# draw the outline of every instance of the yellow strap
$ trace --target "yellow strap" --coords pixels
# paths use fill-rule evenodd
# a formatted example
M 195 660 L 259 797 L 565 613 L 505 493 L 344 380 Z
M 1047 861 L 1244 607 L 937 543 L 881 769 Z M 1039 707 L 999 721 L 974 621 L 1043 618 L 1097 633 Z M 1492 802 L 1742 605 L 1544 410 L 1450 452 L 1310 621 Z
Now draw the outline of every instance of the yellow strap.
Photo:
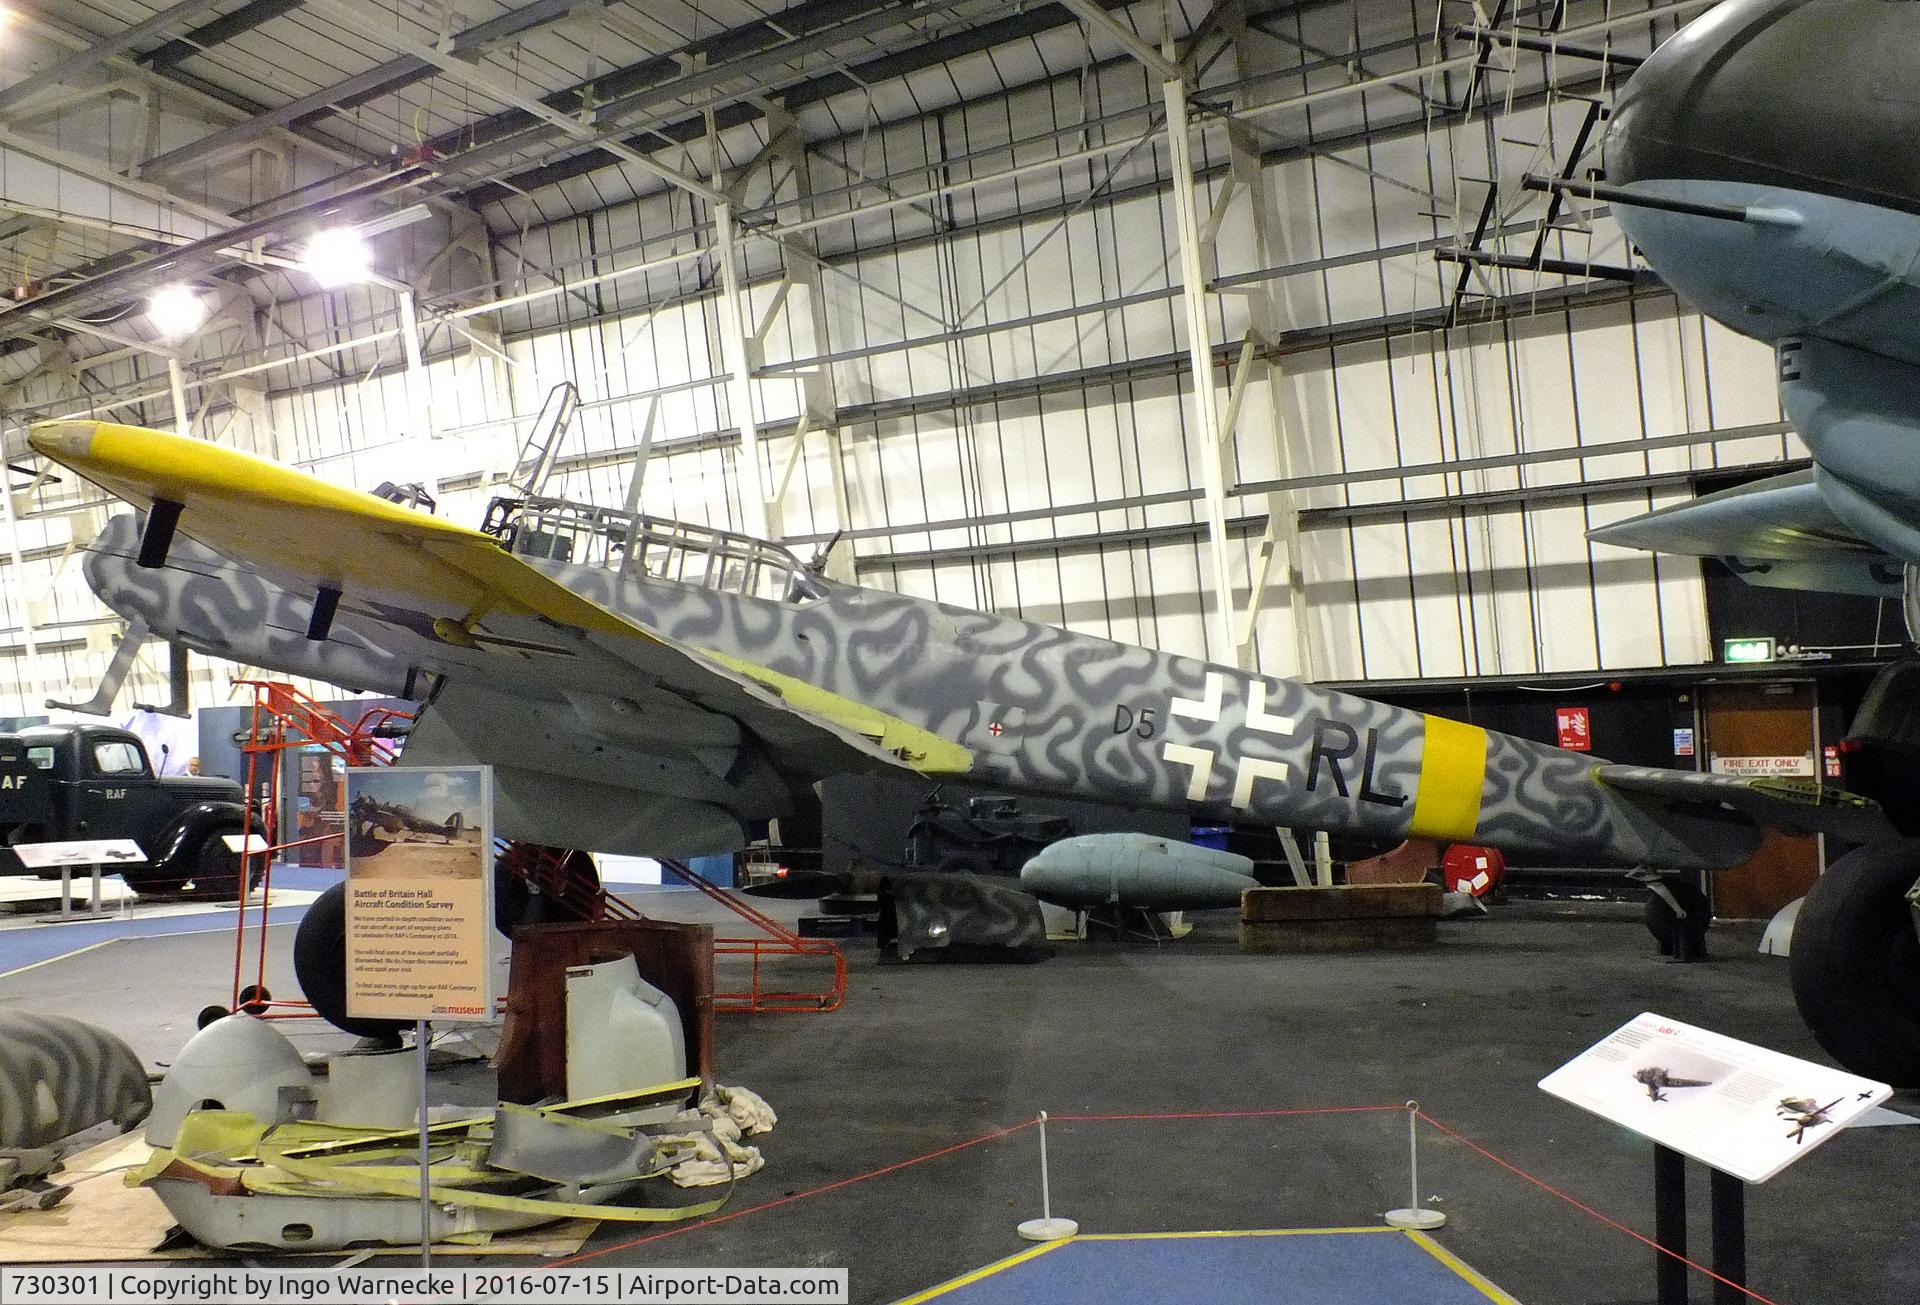
M 704 1217 L 722 1209 L 732 1194 L 732 1184 L 716 1199 L 687 1206 L 663 1207 L 608 1206 L 445 1187 L 429 1183 L 428 1199 L 437 1203 L 470 1208 L 539 1215 L 556 1219 L 575 1218 L 641 1223 L 664 1223 Z M 370 1169 L 268 1155 L 268 1162 L 310 1183 L 329 1185 L 342 1194 L 416 1198 L 420 1191 L 417 1167 Z M 272 1180 L 256 1180 L 250 1171 L 245 1180 L 248 1189 L 272 1195 Z

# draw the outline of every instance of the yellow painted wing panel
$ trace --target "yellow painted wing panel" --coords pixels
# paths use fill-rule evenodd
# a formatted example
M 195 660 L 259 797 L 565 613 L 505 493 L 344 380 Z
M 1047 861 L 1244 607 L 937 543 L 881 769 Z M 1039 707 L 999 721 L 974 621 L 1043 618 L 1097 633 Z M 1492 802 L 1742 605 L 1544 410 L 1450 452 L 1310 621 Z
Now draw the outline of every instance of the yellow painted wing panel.
M 648 638 L 646 632 L 565 588 L 504 551 L 485 534 L 232 448 L 161 431 L 94 421 L 45 422 L 31 428 L 33 448 L 142 510 L 158 499 L 183 503 L 179 531 L 228 558 L 353 592 L 409 597 L 465 613 L 495 610 L 530 613 L 581 628 Z

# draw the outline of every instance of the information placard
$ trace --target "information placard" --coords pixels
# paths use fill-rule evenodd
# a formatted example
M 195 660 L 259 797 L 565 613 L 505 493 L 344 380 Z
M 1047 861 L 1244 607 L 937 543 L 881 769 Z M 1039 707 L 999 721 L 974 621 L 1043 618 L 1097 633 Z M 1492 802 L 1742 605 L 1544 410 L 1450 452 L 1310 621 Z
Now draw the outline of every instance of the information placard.
M 489 767 L 356 767 L 347 772 L 347 1013 L 356 1018 L 482 1022 L 493 1017 L 491 946 L 492 775 Z
M 144 863 L 148 857 L 133 839 L 110 839 L 104 840 L 48 842 L 15 844 L 12 849 L 26 868 L 35 870 L 68 867 Z
M 1542 1089 L 1719 1170 L 1751 1182 L 1763 1182 L 1837 1133 L 1851 1120 L 1887 1100 L 1890 1086 L 1650 1013 L 1643 1013 L 1539 1082 Z

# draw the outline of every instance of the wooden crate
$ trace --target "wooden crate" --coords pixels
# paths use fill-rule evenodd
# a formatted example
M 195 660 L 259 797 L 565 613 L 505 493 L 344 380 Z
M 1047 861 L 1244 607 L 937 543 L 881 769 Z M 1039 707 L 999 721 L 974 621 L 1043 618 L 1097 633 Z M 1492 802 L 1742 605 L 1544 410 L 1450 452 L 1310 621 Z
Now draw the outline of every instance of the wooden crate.
M 1443 898 L 1439 886 L 1424 883 L 1327 887 L 1249 889 L 1243 895 L 1240 941 L 1243 951 L 1313 953 L 1371 950 L 1408 950 L 1434 945 Z

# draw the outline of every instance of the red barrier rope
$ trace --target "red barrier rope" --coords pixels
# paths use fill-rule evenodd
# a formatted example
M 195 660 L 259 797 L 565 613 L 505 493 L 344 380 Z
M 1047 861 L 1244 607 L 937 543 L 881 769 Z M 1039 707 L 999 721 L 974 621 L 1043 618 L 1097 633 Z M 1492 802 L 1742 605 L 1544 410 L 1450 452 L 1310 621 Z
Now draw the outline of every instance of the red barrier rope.
M 1035 1127 L 1037 1120 L 1030 1119 L 913 1157 L 767 1202 L 551 1261 L 551 1267 L 564 1267 L 772 1209 L 894 1173 Z M 1524 1170 L 1422 1111 L 1415 1111 L 1417 1117 L 1441 1133 L 1583 1213 L 1763 1305 L 1779 1303 L 1672 1250 Z M 1148 1122 L 1269 1118 L 1295 1116 L 1404 1112 L 1406 1105 L 1382 1105 L 1287 1108 L 1178 1112 L 1049 1114 L 1049 1123 L 1110 1122 Z
M 1736 1290 L 1762 1305 L 1779 1305 L 1775 1301 L 1725 1277 L 1616 1220 L 1522 1169 L 1435 1119 L 1423 1111 L 1417 1111 L 1418 1117 L 1437 1130 L 1528 1182 L 1604 1224 L 1684 1264 L 1689 1268 Z
M 698 1229 L 705 1228 L 823 1194 L 911 1167 L 1033 1127 L 1037 1121 L 1031 1119 L 1004 1128 L 860 1174 L 743 1209 L 670 1228 L 662 1231 L 549 1262 L 549 1267 L 562 1267 L 583 1262 L 615 1251 L 629 1249 Z

